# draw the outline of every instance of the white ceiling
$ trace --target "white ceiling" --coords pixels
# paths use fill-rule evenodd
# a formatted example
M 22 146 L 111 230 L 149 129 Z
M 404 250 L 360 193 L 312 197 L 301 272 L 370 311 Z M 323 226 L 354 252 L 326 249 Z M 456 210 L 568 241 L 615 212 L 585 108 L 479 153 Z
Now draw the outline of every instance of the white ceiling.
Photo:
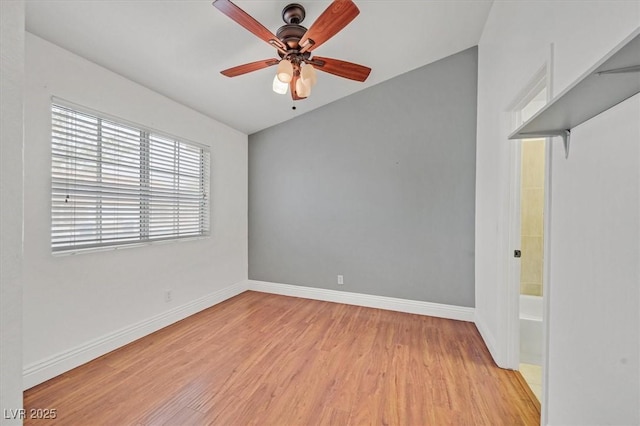
M 293 111 L 290 95 L 277 95 L 271 89 L 275 66 L 233 78 L 222 76 L 219 71 L 245 63 L 277 57 L 275 49 L 246 30 L 214 8 L 209 0 L 176 1 L 152 0 L 125 1 L 119 0 L 27 0 L 26 23 L 28 31 L 166 96 L 243 132 L 249 134 L 287 120 L 363 89 L 470 47 L 477 45 L 493 0 L 354 0 L 361 12 L 358 17 L 334 37 L 314 51 L 317 55 L 340 59 L 368 66 L 373 69 L 365 84 L 318 72 L 318 82 L 309 98 L 295 103 L 298 110 Z M 284 23 L 281 19 L 281 10 L 290 0 L 239 0 L 234 2 L 273 32 Z M 329 4 L 328 0 L 298 0 L 306 8 L 306 18 L 302 24 L 308 28 Z

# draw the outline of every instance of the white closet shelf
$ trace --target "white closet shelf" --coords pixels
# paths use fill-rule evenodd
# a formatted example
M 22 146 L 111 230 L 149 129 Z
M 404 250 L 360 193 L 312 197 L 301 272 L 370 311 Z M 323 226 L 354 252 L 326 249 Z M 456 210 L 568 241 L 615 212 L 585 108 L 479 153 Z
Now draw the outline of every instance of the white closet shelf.
M 640 92 L 640 27 L 562 92 L 555 97 L 544 107 L 512 133 L 508 138 L 513 140 L 557 136 L 561 136 L 564 142 L 565 154 L 568 155 L 570 136 L 571 129 L 583 123 Z

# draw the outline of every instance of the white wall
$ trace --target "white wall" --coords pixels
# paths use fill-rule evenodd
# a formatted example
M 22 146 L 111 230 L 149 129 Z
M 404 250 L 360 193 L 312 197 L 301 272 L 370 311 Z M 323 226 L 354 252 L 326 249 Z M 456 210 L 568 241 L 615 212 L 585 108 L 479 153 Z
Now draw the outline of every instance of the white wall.
M 26 33 L 25 159 L 24 318 L 24 348 L 25 388 L 113 348 L 234 294 L 234 284 L 247 280 L 247 136 L 37 37 Z M 212 154 L 211 190 L 211 238 L 167 243 L 133 248 L 53 257 L 50 248 L 50 99 L 52 95 L 126 120 L 210 146 Z M 174 300 L 165 304 L 163 292 L 172 289 Z
M 562 161 L 561 143 L 556 145 L 554 155 L 552 207 L 553 232 L 551 243 L 552 251 L 549 372 L 549 420 L 554 424 L 639 424 L 640 384 L 638 380 L 640 331 L 638 324 L 640 308 L 638 301 L 640 278 L 638 262 L 638 232 L 640 225 L 638 190 L 640 183 L 640 94 L 634 99 L 621 104 L 575 129 L 569 161 Z
M 24 43 L 25 7 L 23 1 L 7 2 L 3 0 L 0 4 L 0 175 L 0 340 L 0 409 L 3 413 L 0 424 L 21 424 L 19 419 L 12 419 L 11 410 L 18 410 L 22 408 L 22 238 L 23 182 L 22 176 L 23 166 L 23 137 Z
M 565 162 L 560 140 L 553 141 L 550 269 L 550 324 L 548 400 L 544 407 L 548 424 L 636 424 L 640 421 L 638 405 L 640 392 L 639 365 L 640 332 L 638 315 L 639 305 L 638 237 L 639 233 L 640 100 L 637 96 L 573 131 L 570 159 Z M 511 250 L 508 246 L 509 154 L 507 108 L 549 56 L 550 44 L 554 44 L 553 93 L 559 93 L 640 25 L 640 1 L 545 2 L 533 1 L 495 1 L 479 45 L 479 83 L 478 106 L 476 232 L 476 314 L 479 326 L 498 364 L 505 366 L 508 345 L 505 297 L 508 286 L 506 272 Z

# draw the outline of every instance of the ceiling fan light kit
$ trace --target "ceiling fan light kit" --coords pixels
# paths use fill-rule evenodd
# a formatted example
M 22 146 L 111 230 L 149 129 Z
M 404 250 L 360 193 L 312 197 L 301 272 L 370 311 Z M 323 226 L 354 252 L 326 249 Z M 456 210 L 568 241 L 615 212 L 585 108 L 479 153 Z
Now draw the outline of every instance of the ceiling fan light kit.
M 288 4 L 282 11 L 282 18 L 286 24 L 278 29 L 275 35 L 256 20 L 229 0 L 216 0 L 212 3 L 217 9 L 276 49 L 280 59 L 270 59 L 244 64 L 220 72 L 227 77 L 234 77 L 278 64 L 272 87 L 275 93 L 283 94 L 287 92 L 287 84 L 290 88 L 293 101 L 304 99 L 310 95 L 311 89 L 317 82 L 316 69 L 341 77 L 361 82 L 366 81 L 372 69 L 364 66 L 336 59 L 321 57 L 312 57 L 312 51 L 339 32 L 359 14 L 359 10 L 352 0 L 334 0 L 308 29 L 301 25 L 306 15 L 304 7 L 297 3 Z
M 302 66 L 301 75 L 301 79 L 305 84 L 310 86 L 310 87 L 314 86 L 317 82 L 317 76 L 314 67 L 310 64 L 308 64 L 303 67 Z
M 293 77 L 294 68 L 292 62 L 287 59 L 282 59 L 279 63 L 277 70 L 277 77 L 281 82 L 285 83 L 289 83 Z
M 280 81 L 277 75 L 274 78 L 272 86 L 273 91 L 278 94 L 286 94 L 289 86 L 289 84 Z
M 310 94 L 311 90 L 310 86 L 304 83 L 302 79 L 298 79 L 296 83 L 296 91 L 297 95 L 301 98 L 307 98 Z

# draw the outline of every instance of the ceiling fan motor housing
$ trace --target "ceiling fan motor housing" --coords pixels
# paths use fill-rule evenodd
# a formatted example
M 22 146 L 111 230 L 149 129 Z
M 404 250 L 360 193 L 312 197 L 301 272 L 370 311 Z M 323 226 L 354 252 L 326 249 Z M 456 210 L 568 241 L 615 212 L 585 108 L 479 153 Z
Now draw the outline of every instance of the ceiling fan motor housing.
M 284 7 L 282 11 L 282 18 L 285 24 L 277 30 L 276 35 L 289 49 L 299 49 L 299 41 L 307 31 L 305 27 L 299 24 L 304 20 L 306 13 L 304 7 L 297 3 L 292 3 Z
M 296 24 L 286 24 L 281 27 L 277 30 L 276 35 L 280 41 L 281 41 L 290 49 L 299 49 L 299 42 L 303 35 L 307 32 L 306 28 L 300 25 Z

